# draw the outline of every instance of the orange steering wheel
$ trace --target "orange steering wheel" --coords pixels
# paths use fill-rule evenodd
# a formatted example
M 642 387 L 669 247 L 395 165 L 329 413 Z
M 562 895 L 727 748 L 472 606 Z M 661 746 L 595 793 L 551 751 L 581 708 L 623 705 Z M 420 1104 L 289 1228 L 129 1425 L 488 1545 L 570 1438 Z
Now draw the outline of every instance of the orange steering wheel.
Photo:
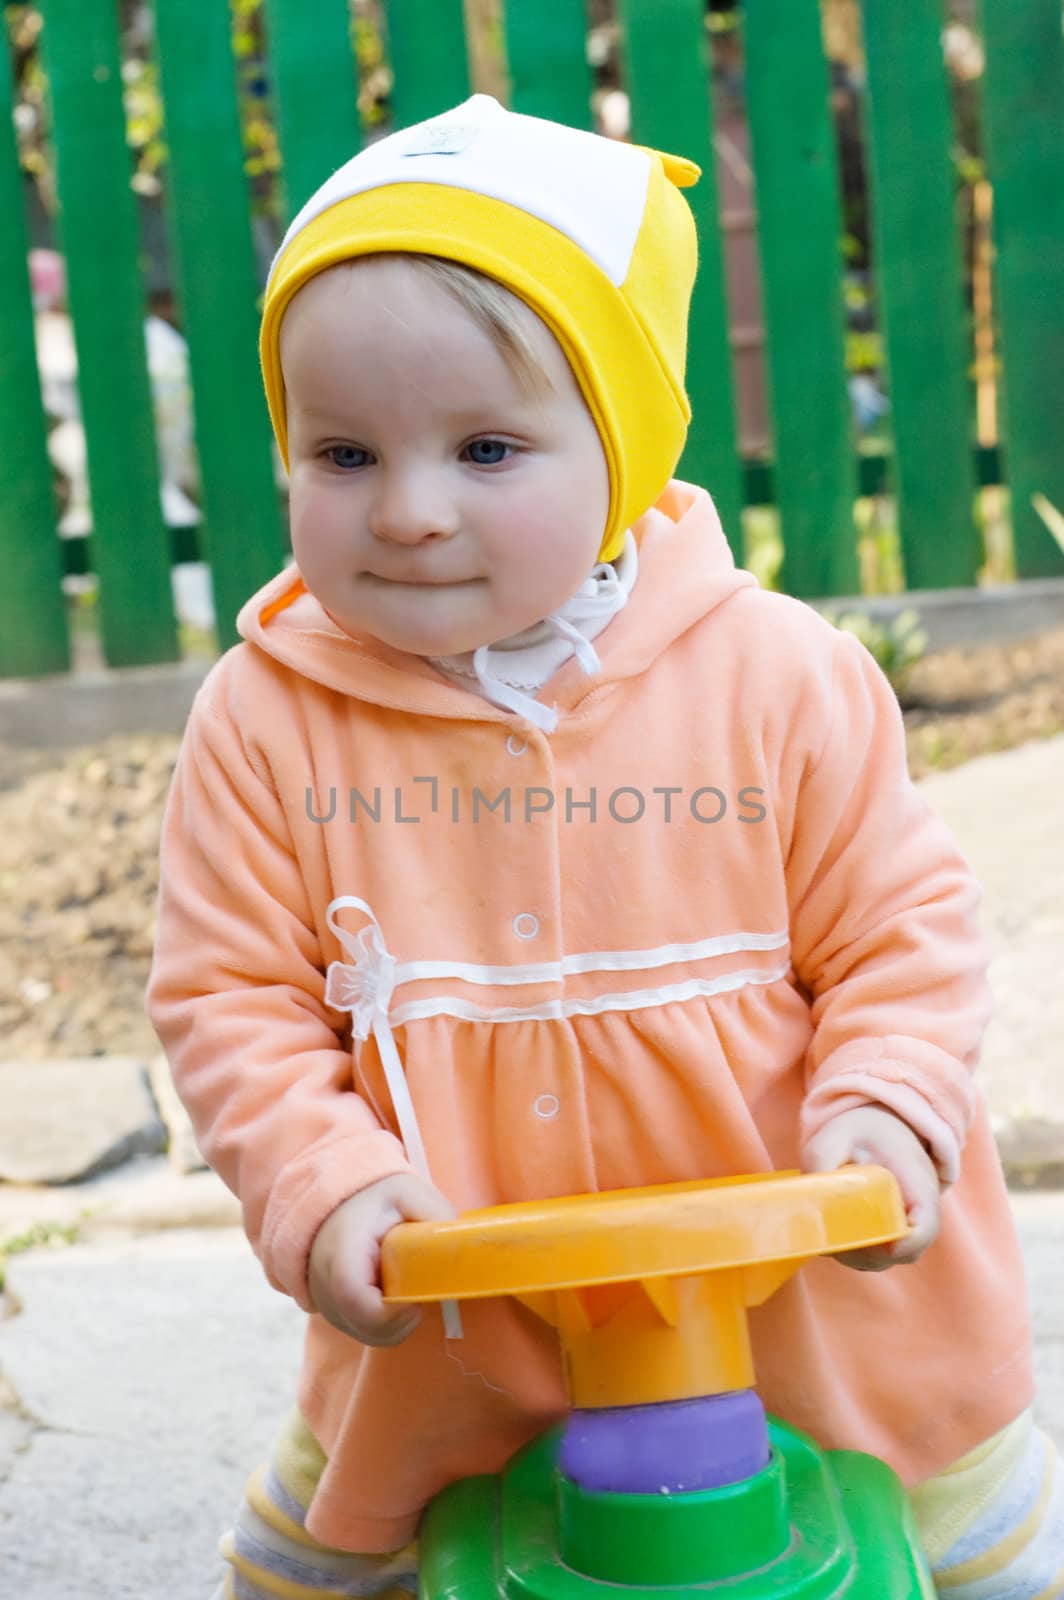
M 904 1206 L 894 1176 L 878 1166 L 848 1166 L 827 1174 L 773 1173 L 532 1201 L 468 1212 L 451 1221 L 406 1223 L 388 1232 L 382 1245 L 382 1279 L 387 1304 L 513 1295 L 559 1330 L 573 1406 L 596 1407 L 650 1403 L 753 1387 L 754 1377 L 746 1310 L 762 1303 L 807 1260 L 895 1240 L 909 1232 Z

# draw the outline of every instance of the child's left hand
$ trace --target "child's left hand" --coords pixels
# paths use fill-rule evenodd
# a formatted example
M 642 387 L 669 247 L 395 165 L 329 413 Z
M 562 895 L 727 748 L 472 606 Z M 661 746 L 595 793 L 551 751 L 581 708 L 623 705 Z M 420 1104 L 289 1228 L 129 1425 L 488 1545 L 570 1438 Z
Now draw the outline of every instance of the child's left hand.
M 938 1174 L 925 1145 L 901 1118 L 885 1107 L 869 1105 L 840 1113 L 821 1128 L 802 1150 L 802 1170 L 809 1172 L 832 1171 L 847 1163 L 877 1164 L 890 1171 L 898 1182 L 912 1232 L 892 1243 L 840 1253 L 834 1258 L 858 1271 L 882 1271 L 888 1267 L 915 1262 L 938 1237 L 941 1189 Z

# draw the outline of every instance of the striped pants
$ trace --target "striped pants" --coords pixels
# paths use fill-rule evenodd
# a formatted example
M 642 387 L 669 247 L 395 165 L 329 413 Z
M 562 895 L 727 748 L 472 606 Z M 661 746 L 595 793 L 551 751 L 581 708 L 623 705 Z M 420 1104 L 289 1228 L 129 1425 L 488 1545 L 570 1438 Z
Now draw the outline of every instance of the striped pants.
M 941 1600 L 1061 1600 L 1064 1595 L 1064 1474 L 1055 1448 L 1028 1412 L 942 1473 L 909 1492 L 918 1527 Z M 211 1600 L 335 1600 L 339 1597 L 373 1597 L 377 1600 L 406 1600 L 417 1591 L 416 1542 L 387 1555 L 361 1555 L 323 1547 L 306 1532 L 303 1522 L 326 1458 L 297 1409 L 292 1412 L 281 1429 L 270 1461 L 251 1475 L 235 1527 L 223 1537 L 219 1550 L 230 1568 Z

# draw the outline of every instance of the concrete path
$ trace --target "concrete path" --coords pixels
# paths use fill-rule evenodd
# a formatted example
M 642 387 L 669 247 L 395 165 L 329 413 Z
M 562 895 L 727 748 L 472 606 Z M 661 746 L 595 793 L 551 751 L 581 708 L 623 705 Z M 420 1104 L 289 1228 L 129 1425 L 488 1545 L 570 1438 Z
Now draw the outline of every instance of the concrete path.
M 979 757 L 954 770 L 925 778 L 919 786 L 948 822 L 984 888 L 983 916 L 992 951 L 991 981 L 996 1009 L 985 1039 L 978 1077 L 997 1125 L 1036 1121 L 1064 1125 L 1064 735 L 1006 752 Z
M 19 1410 L 0 1412 L 0 1595 L 25 1600 L 209 1600 L 222 1570 L 216 1542 L 236 1509 L 247 1474 L 258 1463 L 292 1398 L 304 1320 L 294 1303 L 270 1289 L 240 1229 L 159 1234 L 122 1243 L 40 1252 L 12 1259 L 7 1280 L 19 1313 L 0 1326 L 0 1365 Z

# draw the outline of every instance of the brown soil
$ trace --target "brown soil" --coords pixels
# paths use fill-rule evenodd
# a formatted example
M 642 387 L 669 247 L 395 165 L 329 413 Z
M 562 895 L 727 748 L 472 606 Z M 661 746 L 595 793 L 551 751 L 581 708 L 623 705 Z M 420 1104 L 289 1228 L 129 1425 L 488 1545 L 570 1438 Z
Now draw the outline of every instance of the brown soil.
M 907 673 L 900 694 L 906 728 L 910 770 L 914 778 L 954 767 L 978 755 L 1011 748 L 1064 731 L 1064 627 L 1024 641 L 940 652 L 917 663 Z
M 158 1044 L 142 1005 L 153 944 L 158 842 L 162 813 L 180 741 L 176 736 L 115 736 L 97 745 L 66 752 L 24 751 L 0 744 L 0 1035 L 5 1059 L 158 1053 Z M 1064 628 L 1021 643 L 943 652 L 916 664 L 901 691 L 911 768 L 915 777 L 957 765 L 974 756 L 1064 732 Z

